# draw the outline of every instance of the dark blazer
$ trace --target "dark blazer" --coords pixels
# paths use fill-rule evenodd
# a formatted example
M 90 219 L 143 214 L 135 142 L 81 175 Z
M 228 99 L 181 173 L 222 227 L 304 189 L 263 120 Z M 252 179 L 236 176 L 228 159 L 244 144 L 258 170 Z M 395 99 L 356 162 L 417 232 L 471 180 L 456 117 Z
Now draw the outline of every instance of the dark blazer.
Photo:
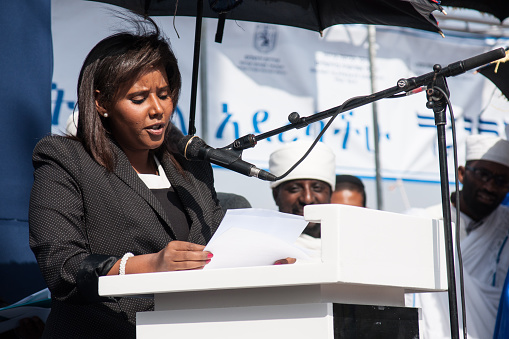
M 158 252 L 174 239 L 171 216 L 167 216 L 159 201 L 139 178 L 123 152 L 112 143 L 116 156 L 116 166 L 113 172 L 109 172 L 93 160 L 78 141 L 58 136 L 42 138 L 33 152 L 34 178 L 29 210 L 30 244 L 52 295 L 52 310 L 46 325 L 45 337 L 58 338 L 110 338 L 135 336 L 135 313 L 153 309 L 152 300 L 136 298 L 100 298 L 97 293 L 98 277 L 106 274 L 116 261 L 128 251 L 136 255 Z M 207 162 L 191 162 L 176 156 L 183 169 L 183 175 L 179 172 L 170 158 L 169 154 L 165 154 L 160 161 L 169 180 L 184 205 L 191 224 L 188 241 L 205 245 L 217 228 L 223 216 L 213 185 L 212 169 Z
M 224 212 L 229 209 L 235 209 L 250 208 L 252 207 L 248 200 L 244 197 L 243 196 L 232 193 L 221 192 L 217 192 L 217 196 L 221 206 Z

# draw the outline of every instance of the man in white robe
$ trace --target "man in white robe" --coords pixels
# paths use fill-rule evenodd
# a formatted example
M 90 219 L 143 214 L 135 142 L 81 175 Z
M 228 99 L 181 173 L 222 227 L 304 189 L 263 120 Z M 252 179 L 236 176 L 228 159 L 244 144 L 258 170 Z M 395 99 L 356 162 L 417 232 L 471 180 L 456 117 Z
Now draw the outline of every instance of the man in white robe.
M 304 206 L 312 204 L 327 204 L 331 202 L 331 196 L 335 186 L 335 156 L 332 150 L 322 142 L 318 142 L 308 156 L 291 172 L 285 177 L 270 184 L 275 202 L 281 212 L 299 215 L 303 215 Z M 306 152 L 311 144 L 303 141 L 296 141 L 285 145 L 271 154 L 269 160 L 269 171 L 279 177 L 293 166 Z M 307 250 L 311 257 L 320 259 L 321 253 L 320 224 L 310 223 L 296 242 L 298 246 Z
M 274 199 L 281 212 L 303 215 L 303 206 L 313 204 L 327 204 L 331 202 L 331 197 L 336 184 L 335 167 L 335 156 L 331 149 L 322 143 L 318 143 L 305 160 L 283 179 L 271 183 Z M 417 331 L 416 311 L 404 308 L 334 303 L 334 334 L 342 338 L 413 338 Z M 278 177 L 283 174 L 296 163 L 309 148 L 309 144 L 304 142 L 295 142 L 286 145 L 271 154 L 269 162 L 269 171 Z M 313 259 L 308 262 L 321 261 L 321 233 L 320 224 L 310 223 L 298 239 L 296 245 L 307 251 Z M 363 198 L 362 204 L 363 206 L 366 198 Z
M 509 247 L 507 243 L 509 232 L 509 209 L 501 204 L 509 190 L 509 141 L 489 135 L 470 135 L 466 142 L 466 164 L 458 168 L 460 181 L 463 185 L 460 195 L 460 242 L 464 271 L 464 283 L 468 339 L 492 339 L 498 306 L 502 290 L 509 266 Z M 450 338 L 450 327 L 448 297 L 447 292 L 439 293 L 423 293 L 407 296 L 407 306 L 422 307 L 423 322 L 421 332 L 426 339 Z M 424 214 L 433 218 L 442 219 L 442 204 L 425 209 Z M 451 218 L 454 223 L 456 219 L 455 192 L 451 196 Z M 458 285 L 457 292 L 458 297 L 459 321 L 461 326 L 461 313 L 460 290 Z M 459 285 L 459 274 L 456 274 L 456 281 Z M 456 257 L 455 264 L 457 273 L 458 261 Z

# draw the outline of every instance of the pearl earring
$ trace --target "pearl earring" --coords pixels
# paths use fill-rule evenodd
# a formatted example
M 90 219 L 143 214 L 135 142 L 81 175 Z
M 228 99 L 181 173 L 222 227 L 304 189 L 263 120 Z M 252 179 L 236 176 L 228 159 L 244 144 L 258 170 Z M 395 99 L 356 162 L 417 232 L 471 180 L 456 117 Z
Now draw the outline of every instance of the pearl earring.
M 108 116 L 109 116 L 107 112 L 106 111 L 103 115 L 104 118 L 108 118 Z

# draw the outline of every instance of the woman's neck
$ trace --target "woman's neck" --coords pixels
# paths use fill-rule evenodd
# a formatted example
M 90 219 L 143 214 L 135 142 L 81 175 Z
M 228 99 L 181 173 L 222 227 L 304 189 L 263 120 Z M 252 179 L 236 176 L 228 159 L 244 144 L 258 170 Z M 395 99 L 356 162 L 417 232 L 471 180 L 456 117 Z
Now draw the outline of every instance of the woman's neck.
M 133 168 L 138 174 L 157 174 L 157 166 L 154 159 L 152 154 L 149 151 L 140 153 L 138 152 L 134 154 L 126 152 L 127 157 Z

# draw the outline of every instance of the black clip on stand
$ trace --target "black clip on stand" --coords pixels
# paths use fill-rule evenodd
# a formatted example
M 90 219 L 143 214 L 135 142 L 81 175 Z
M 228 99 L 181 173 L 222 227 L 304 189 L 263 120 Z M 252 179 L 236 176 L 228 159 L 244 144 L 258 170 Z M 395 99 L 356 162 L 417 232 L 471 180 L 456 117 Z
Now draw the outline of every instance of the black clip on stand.
M 459 339 L 458 316 L 452 235 L 451 212 L 449 200 L 449 188 L 445 134 L 446 116 L 446 100 L 443 94 L 449 95 L 445 77 L 456 76 L 494 61 L 505 57 L 505 48 L 500 48 L 463 60 L 455 62 L 444 68 L 436 64 L 433 71 L 417 77 L 398 80 L 397 86 L 393 87 L 365 96 L 350 98 L 341 105 L 312 115 L 308 117 L 300 117 L 298 113 L 294 112 L 289 115 L 290 124 L 258 135 L 249 134 L 238 139 L 224 148 L 236 152 L 240 158 L 242 150 L 254 147 L 258 141 L 292 129 L 300 129 L 310 124 L 321 120 L 385 98 L 394 97 L 398 93 L 411 91 L 422 86 L 428 86 L 427 93 L 427 107 L 433 109 L 435 116 L 435 122 L 437 129 L 439 152 L 440 174 L 444 223 L 444 231 L 446 246 L 446 254 L 451 332 L 451 339 Z M 439 87 L 442 91 L 435 89 Z

